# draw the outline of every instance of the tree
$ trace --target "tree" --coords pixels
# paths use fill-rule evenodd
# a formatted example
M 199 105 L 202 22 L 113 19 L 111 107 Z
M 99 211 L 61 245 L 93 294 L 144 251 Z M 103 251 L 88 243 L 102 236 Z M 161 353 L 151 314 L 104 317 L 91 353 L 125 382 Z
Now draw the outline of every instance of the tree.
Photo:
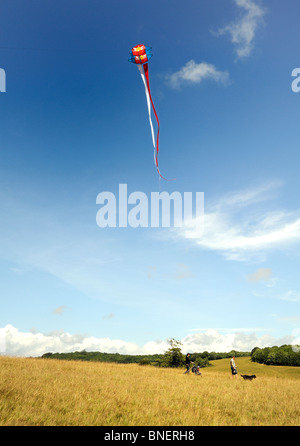
M 252 358 L 252 356 L 259 347 L 254 347 L 251 351 L 250 355 Z
M 151 363 L 149 358 L 145 357 L 141 359 L 139 363 L 139 365 L 150 365 Z
M 181 351 L 181 347 L 179 347 L 183 344 L 179 341 L 178 341 L 173 338 L 172 338 L 168 340 L 168 342 L 170 344 L 170 348 L 166 351 L 163 357 L 162 365 L 165 367 L 180 367 L 184 365 L 184 360 L 185 360 L 184 356 Z
M 271 347 L 267 347 L 262 349 L 258 348 L 251 352 L 251 360 L 255 362 L 263 363 L 268 365 L 295 366 L 300 366 L 300 352 L 295 352 L 291 345 L 283 345 L 280 347 L 275 346 Z

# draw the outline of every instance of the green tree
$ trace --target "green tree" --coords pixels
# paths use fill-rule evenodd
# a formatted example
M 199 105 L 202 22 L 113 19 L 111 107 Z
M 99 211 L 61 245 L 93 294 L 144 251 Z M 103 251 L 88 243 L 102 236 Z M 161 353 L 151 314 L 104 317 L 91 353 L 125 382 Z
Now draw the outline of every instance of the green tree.
M 258 348 L 259 350 L 259 347 L 255 347 L 251 350 L 250 354 L 251 358 L 252 356 L 255 352 Z
M 180 367 L 184 365 L 184 360 L 185 360 L 184 356 L 181 351 L 181 347 L 179 347 L 183 344 L 179 341 L 173 338 L 172 338 L 168 340 L 168 342 L 170 344 L 170 348 L 166 351 L 163 357 L 162 365 L 165 367 Z
M 150 365 L 151 363 L 150 359 L 146 357 L 145 357 L 141 359 L 139 363 L 139 365 Z

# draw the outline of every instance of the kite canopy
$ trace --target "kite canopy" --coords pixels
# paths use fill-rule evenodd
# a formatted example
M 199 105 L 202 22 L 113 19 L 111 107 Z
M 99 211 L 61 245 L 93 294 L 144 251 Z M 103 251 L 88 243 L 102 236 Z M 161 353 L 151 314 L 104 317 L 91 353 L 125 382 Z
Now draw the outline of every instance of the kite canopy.
M 130 52 L 130 56 L 128 60 L 133 63 L 140 64 L 144 64 L 148 62 L 152 56 L 151 50 L 152 48 L 148 46 L 144 45 L 138 45 L 134 47 L 133 47 Z

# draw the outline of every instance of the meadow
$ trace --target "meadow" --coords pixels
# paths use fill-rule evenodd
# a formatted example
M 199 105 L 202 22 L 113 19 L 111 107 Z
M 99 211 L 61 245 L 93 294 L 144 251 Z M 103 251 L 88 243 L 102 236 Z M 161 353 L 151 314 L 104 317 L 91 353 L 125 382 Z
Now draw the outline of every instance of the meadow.
M 0 426 L 111 426 L 300 426 L 300 367 L 290 367 L 268 366 L 251 362 L 250 357 L 236 358 L 239 373 L 256 375 L 257 379 L 251 382 L 245 381 L 239 376 L 236 380 L 231 377 L 229 359 L 212 361 L 212 366 L 201 369 L 202 377 L 193 374 L 183 375 L 184 369 L 168 369 L 132 364 L 118 364 L 30 358 L 16 358 L 0 356 Z

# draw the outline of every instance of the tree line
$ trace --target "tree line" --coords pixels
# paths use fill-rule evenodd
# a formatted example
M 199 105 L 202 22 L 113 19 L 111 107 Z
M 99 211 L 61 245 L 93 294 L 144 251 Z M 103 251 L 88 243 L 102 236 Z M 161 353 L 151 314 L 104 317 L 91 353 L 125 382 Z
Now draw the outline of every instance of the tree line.
M 279 347 L 277 346 L 261 348 L 255 347 L 251 352 L 251 361 L 259 363 L 269 365 L 292 366 L 300 366 L 300 350 L 299 346 L 283 345 Z
M 116 353 L 88 352 L 84 350 L 67 353 L 53 353 L 49 352 L 42 355 L 41 358 L 68 360 L 94 361 L 126 364 L 135 363 L 141 365 L 151 365 L 161 367 L 181 367 L 185 365 L 185 356 L 182 352 L 181 346 L 181 342 L 172 338 L 168 340 L 170 348 L 163 354 L 144 355 L 128 355 Z M 233 350 L 227 353 L 210 352 L 206 351 L 199 353 L 191 353 L 191 360 L 202 368 L 210 365 L 209 361 L 219 359 L 228 358 L 233 356 L 250 356 L 250 352 L 240 352 Z

